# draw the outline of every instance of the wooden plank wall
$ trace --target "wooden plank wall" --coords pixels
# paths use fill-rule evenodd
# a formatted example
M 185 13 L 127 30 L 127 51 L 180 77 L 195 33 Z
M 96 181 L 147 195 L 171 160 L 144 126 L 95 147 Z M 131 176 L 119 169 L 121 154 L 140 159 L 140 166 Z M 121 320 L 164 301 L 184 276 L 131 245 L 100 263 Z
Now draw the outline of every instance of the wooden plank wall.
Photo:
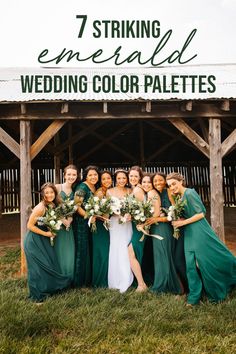
M 175 170 L 179 172 L 185 176 L 187 186 L 194 187 L 201 197 L 205 205 L 209 205 L 210 201 L 210 191 L 209 168 L 209 164 L 204 162 L 200 163 L 194 163 L 159 163 L 154 166 L 147 166 L 145 170 L 153 174 L 157 171 L 161 171 L 167 174 Z M 20 212 L 20 178 L 19 169 L 5 169 L 0 171 L 0 213 Z M 223 181 L 224 203 L 225 206 L 236 206 L 236 162 L 227 162 L 223 164 Z M 51 181 L 55 181 L 55 169 L 41 168 L 32 170 L 32 206 L 35 206 L 40 200 L 40 187 L 46 182 Z M 131 166 L 123 164 L 111 167 L 109 166 L 101 166 L 102 169 L 107 169 L 114 172 L 116 168 L 121 167 L 127 169 Z M 60 178 L 62 182 L 62 169 L 60 172 Z

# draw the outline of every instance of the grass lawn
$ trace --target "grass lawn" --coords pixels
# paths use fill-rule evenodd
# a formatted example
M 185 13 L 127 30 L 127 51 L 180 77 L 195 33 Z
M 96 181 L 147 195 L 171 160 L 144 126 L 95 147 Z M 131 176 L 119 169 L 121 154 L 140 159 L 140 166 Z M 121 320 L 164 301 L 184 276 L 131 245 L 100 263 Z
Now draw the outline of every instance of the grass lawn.
M 10 354 L 15 353 L 82 353 L 104 354 L 137 353 L 143 354 L 160 353 L 236 353 L 236 290 L 223 304 L 213 305 L 206 302 L 192 309 L 186 308 L 184 299 L 177 300 L 175 296 L 169 295 L 157 296 L 149 292 L 140 294 L 131 290 L 124 294 L 120 294 L 116 291 L 84 289 L 80 290 L 72 290 L 60 295 L 52 297 L 39 306 L 31 302 L 26 298 L 28 293 L 26 279 L 18 278 L 13 275 L 19 270 L 19 248 L 7 248 L 1 249 L 0 264 L 0 334 L 0 353 Z

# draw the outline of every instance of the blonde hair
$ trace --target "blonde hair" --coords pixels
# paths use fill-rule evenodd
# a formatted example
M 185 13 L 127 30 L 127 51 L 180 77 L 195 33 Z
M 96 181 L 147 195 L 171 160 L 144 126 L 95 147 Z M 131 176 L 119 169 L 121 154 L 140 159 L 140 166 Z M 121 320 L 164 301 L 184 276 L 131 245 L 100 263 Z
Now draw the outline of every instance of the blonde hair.
M 182 180 L 183 184 L 185 184 L 185 180 L 184 176 L 177 172 L 173 172 L 171 173 L 166 176 L 166 180 L 174 179 L 181 182 Z

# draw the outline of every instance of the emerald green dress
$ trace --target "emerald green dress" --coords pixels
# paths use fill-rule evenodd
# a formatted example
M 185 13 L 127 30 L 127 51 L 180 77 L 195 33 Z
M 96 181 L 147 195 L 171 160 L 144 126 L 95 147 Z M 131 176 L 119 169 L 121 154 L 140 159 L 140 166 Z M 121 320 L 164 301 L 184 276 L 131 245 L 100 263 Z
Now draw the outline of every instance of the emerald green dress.
M 228 249 L 225 245 L 217 236 L 205 218 L 195 222 L 184 226 L 184 245 L 186 261 L 188 281 L 189 285 L 188 304 L 195 304 L 199 303 L 202 293 L 203 287 L 210 302 L 218 302 L 224 300 L 229 292 L 236 283 L 236 258 Z M 192 217 L 193 215 L 206 212 L 205 208 L 199 196 L 194 189 L 187 188 L 184 193 L 183 198 L 186 202 L 183 215 L 185 219 Z
M 62 274 L 64 274 L 70 277 L 71 281 L 72 282 L 74 278 L 74 274 L 75 252 L 75 244 L 73 231 L 72 224 L 71 225 L 68 230 L 66 229 L 64 225 L 63 224 L 61 230 L 59 230 L 55 239 L 54 240 L 54 246 L 55 250 L 61 270 Z M 60 193 L 61 198 L 64 200 L 68 197 L 64 191 L 62 190 Z M 72 201 L 74 198 L 74 194 L 72 191 L 69 197 Z
M 90 229 L 88 225 L 88 220 L 76 213 L 73 219 L 73 226 L 75 241 L 75 259 L 74 282 L 74 287 L 80 287 L 87 286 L 91 285 L 91 275 L 92 271 L 91 267 L 92 251 L 92 238 Z M 82 209 L 88 200 L 92 193 L 88 186 L 83 182 L 75 187 L 75 193 L 78 192 L 84 198 L 83 200 Z
M 154 224 L 151 228 L 150 233 L 159 235 L 163 237 L 163 240 L 159 240 L 153 237 L 153 246 L 154 268 L 154 282 L 151 290 L 158 293 L 169 293 L 180 294 L 181 292 L 180 282 L 175 268 L 173 257 L 173 228 L 169 223 L 159 222 L 158 224 Z M 161 194 L 160 192 L 161 204 L 162 207 L 167 208 L 170 206 L 170 202 L 168 196 L 167 190 L 165 188 Z
M 104 228 L 102 220 L 96 220 L 97 231 L 92 234 L 93 255 L 92 270 L 92 283 L 93 287 L 108 287 L 108 271 L 109 251 L 110 239 L 109 235 L 109 231 Z
M 132 244 L 132 245 L 136 258 L 141 266 L 142 262 L 143 256 L 143 254 L 146 237 L 145 237 L 143 241 L 140 241 L 141 237 L 142 239 L 143 234 L 142 232 L 137 230 L 137 225 L 133 220 L 132 223 L 132 236 L 130 244 Z
M 28 272 L 28 278 L 29 296 L 33 301 L 40 302 L 44 300 L 44 299 L 69 287 L 71 283 L 71 279 L 69 276 L 62 274 L 55 250 L 54 246 L 51 246 L 50 242 L 50 238 L 35 233 L 30 230 L 26 235 L 24 242 L 24 251 L 26 256 Z M 38 227 L 46 231 L 46 229 L 38 225 Z

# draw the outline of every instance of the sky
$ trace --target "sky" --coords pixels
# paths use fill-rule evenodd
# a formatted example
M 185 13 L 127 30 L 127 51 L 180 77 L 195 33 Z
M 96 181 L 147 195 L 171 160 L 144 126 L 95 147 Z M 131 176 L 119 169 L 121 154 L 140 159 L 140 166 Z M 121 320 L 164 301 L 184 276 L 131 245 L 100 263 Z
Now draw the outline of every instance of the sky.
M 236 47 L 235 43 L 236 25 L 236 0 L 126 0 L 115 1 L 111 0 L 89 0 L 83 1 L 65 0 L 0 0 L 0 41 L 1 45 L 0 58 L 0 67 L 39 67 L 43 65 L 38 62 L 38 56 L 44 49 L 48 49 L 50 58 L 57 56 L 65 48 L 80 52 L 82 57 L 87 57 L 100 48 L 102 48 L 106 57 L 110 56 L 118 46 L 122 45 L 122 52 L 125 57 L 135 50 L 142 51 L 144 57 L 148 58 L 154 50 L 161 38 L 170 28 L 173 32 L 167 44 L 161 53 L 161 58 L 167 56 L 175 50 L 180 50 L 192 30 L 198 29 L 186 51 L 186 59 L 198 54 L 190 63 L 192 64 L 236 63 Z M 101 38 L 93 38 L 93 24 L 94 20 L 130 20 L 142 20 L 151 21 L 158 20 L 160 24 L 160 38 L 104 38 L 104 30 Z M 82 38 L 78 38 L 79 22 L 75 15 L 87 15 L 87 20 Z M 98 66 L 87 60 L 83 63 L 62 61 L 60 67 Z M 112 60 L 103 66 L 115 66 Z M 57 66 L 54 62 L 42 66 Z M 132 63 L 128 66 L 137 66 Z

